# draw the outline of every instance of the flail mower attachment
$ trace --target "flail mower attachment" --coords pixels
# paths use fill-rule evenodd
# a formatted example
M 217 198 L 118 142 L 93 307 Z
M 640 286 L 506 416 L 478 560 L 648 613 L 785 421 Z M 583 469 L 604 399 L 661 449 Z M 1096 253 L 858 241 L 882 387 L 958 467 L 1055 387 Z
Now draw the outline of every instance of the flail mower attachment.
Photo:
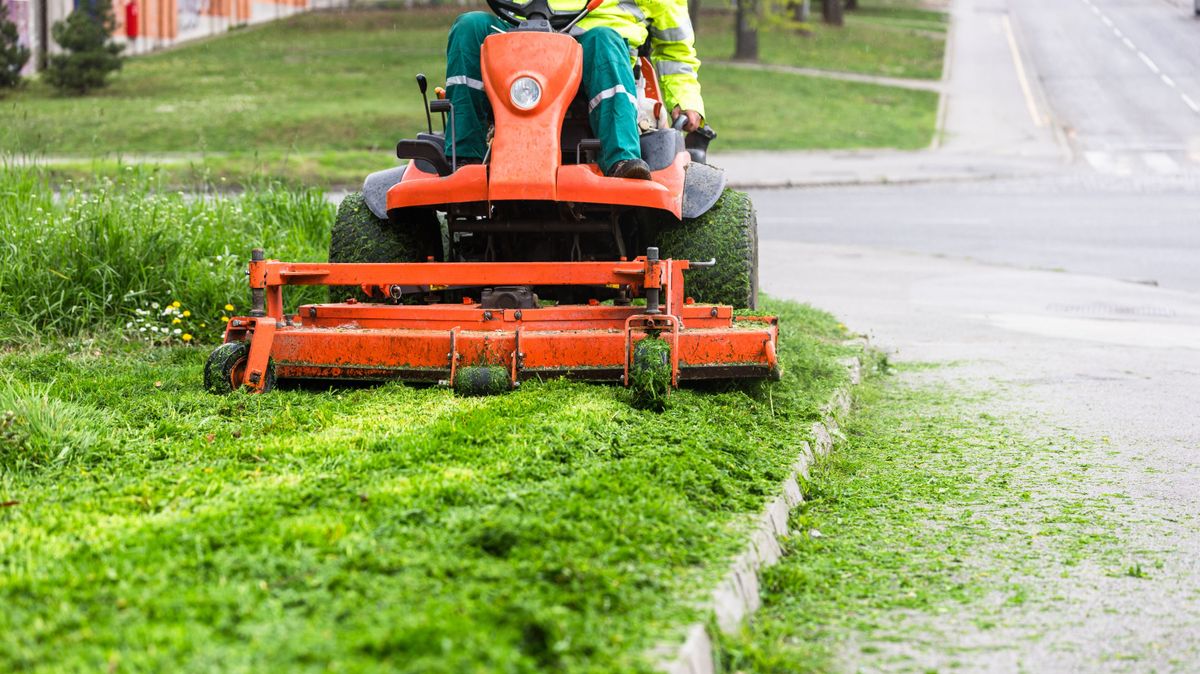
M 643 257 L 619 262 L 289 263 L 265 259 L 262 250 L 254 249 L 250 266 L 251 314 L 230 319 L 223 344 L 214 351 L 205 368 L 205 385 L 212 392 L 228 392 L 244 387 L 253 392 L 268 392 L 278 380 L 392 380 L 438 383 L 468 394 L 494 393 L 516 388 L 524 379 L 559 376 L 650 387 L 649 396 L 659 398 L 685 381 L 778 377 L 776 317 L 735 317 L 730 306 L 697 304 L 684 295 L 684 271 L 702 264 L 660 258 L 654 247 Z M 295 315 L 284 316 L 282 289 L 288 285 L 357 286 L 398 299 L 412 288 L 481 290 L 480 300 L 465 298 L 459 304 L 383 304 L 347 302 L 303 305 Z M 531 291 L 548 285 L 619 289 L 624 298 L 645 297 L 644 307 L 631 301 L 543 306 Z

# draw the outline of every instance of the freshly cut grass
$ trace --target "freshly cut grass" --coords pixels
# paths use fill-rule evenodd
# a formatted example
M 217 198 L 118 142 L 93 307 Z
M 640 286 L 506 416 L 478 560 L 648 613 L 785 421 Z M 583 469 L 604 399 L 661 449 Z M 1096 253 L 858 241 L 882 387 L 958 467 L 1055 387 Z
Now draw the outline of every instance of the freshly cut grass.
M 836 363 L 842 331 L 833 318 L 793 303 L 773 302 L 766 307 L 782 316 L 782 383 L 677 391 L 663 413 L 636 410 L 622 387 L 534 381 L 505 396 L 466 399 L 442 388 L 385 387 L 279 391 L 263 396 L 205 394 L 199 385 L 205 350 L 97 342 L 87 346 L 25 349 L 0 355 L 0 369 L 60 405 L 84 412 L 113 449 L 75 455 L 72 461 L 11 468 L 0 477 L 0 511 L 0 671 L 245 671 L 586 672 L 647 671 L 646 650 L 698 616 L 693 607 L 721 570 L 722 560 L 745 545 L 740 530 L 785 475 L 805 431 L 844 373 Z
M 1027 433 L 996 414 L 997 402 L 986 395 L 947 389 L 945 373 L 923 380 L 909 375 L 906 381 L 873 380 L 857 391 L 855 413 L 844 429 L 847 438 L 812 473 L 802 509 L 793 514 L 783 560 L 763 576 L 763 608 L 741 634 L 721 640 L 725 670 L 777 674 L 837 671 L 929 671 L 985 668 L 999 661 L 1017 662 L 1030 635 L 1040 635 L 1044 616 L 1060 616 L 1078 606 L 1080 586 L 1098 593 L 1086 570 L 1105 569 L 1124 576 L 1130 557 L 1113 514 L 1122 512 L 1124 494 L 1101 493 L 1078 477 L 1101 469 L 1079 439 L 1053 425 Z M 1112 475 L 1123 475 L 1129 467 L 1112 465 Z M 1042 616 L 1025 624 L 1018 615 Z
M 333 211 L 320 194 L 267 188 L 235 197 L 164 194 L 143 177 L 73 188 L 53 199 L 40 176 L 9 170 L 0 183 L 0 308 L 7 346 L 0 353 L 0 671 L 265 671 L 582 672 L 647 671 L 646 650 L 698 617 L 695 607 L 729 555 L 743 546 L 743 526 L 777 487 L 820 407 L 843 377 L 844 329 L 829 315 L 788 302 L 766 304 L 781 320 L 783 381 L 676 391 L 664 412 L 636 410 L 626 389 L 560 381 L 530 382 L 502 397 L 462 397 L 442 388 L 391 385 L 210 396 L 200 384 L 208 349 L 191 346 L 149 346 L 138 326 L 160 320 L 197 321 L 185 308 L 216 305 L 245 292 L 245 250 L 262 243 L 281 258 L 322 259 Z M 160 302 L 150 316 L 128 298 Z

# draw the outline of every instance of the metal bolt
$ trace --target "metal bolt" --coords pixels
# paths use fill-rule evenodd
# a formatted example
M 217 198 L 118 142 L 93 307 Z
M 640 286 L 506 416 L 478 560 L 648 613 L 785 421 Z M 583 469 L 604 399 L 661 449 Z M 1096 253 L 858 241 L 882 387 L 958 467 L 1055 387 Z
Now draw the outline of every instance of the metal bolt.
M 483 315 L 484 320 L 490 321 L 493 317 L 493 315 L 491 311 L 485 311 Z
M 517 321 L 522 319 L 522 311 L 517 309 L 514 313 L 514 317 Z
M 310 319 L 311 318 L 316 318 L 317 316 L 317 308 L 314 306 L 310 306 L 308 311 Z
M 718 309 L 714 306 L 710 311 L 710 316 L 714 318 L 718 317 Z

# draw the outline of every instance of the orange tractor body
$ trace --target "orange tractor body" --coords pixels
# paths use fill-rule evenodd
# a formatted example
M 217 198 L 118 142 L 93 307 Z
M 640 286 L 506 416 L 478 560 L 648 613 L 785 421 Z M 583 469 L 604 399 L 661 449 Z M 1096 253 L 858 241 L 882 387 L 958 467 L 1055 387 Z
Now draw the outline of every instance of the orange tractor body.
M 257 249 L 249 266 L 251 314 L 230 319 L 223 344 L 211 356 L 204 376 L 209 389 L 267 391 L 280 379 L 398 380 L 459 385 L 465 368 L 484 366 L 503 373 L 502 389 L 531 378 L 561 376 L 629 384 L 637 367 L 647 367 L 637 356 L 641 341 L 659 338 L 670 352 L 654 365 L 669 374 L 672 385 L 696 380 L 778 377 L 776 320 L 772 317 L 737 317 L 729 304 L 694 302 L 685 290 L 685 274 L 704 273 L 715 263 L 659 258 L 650 221 L 686 228 L 716 203 L 724 186 L 723 178 L 676 128 L 656 129 L 656 160 L 651 161 L 652 181 L 605 177 L 589 157 L 598 147 L 578 114 L 582 61 L 580 44 L 570 36 L 550 30 L 520 30 L 488 36 L 482 49 L 483 80 L 493 119 L 485 163 L 460 165 L 441 148 L 445 137 L 431 132 L 398 144 L 397 154 L 410 159 L 409 165 L 370 176 L 352 210 L 344 201 L 328 263 L 293 263 L 270 260 Z M 284 286 L 325 285 L 357 297 L 285 311 Z M 507 96 L 514 81 L 532 77 L 543 92 L 534 107 L 522 110 Z M 662 104 L 650 62 L 642 58 L 637 65 L 645 82 L 642 93 L 656 109 Z M 394 243 L 410 241 L 422 230 L 427 251 L 395 244 L 373 259 L 355 249 L 372 250 L 381 236 Z M 344 225 L 373 233 L 361 246 L 338 247 Z M 435 113 L 455 115 L 448 101 L 438 99 L 428 109 Z M 741 305 L 753 306 L 753 285 Z M 580 132 L 573 136 L 563 129 L 573 123 Z M 635 258 L 626 249 L 646 251 Z

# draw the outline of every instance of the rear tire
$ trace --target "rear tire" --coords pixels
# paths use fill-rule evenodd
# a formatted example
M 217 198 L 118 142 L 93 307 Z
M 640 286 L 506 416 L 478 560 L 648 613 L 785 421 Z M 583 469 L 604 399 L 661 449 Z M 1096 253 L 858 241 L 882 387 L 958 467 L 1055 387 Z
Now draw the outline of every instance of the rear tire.
M 422 262 L 431 256 L 439 260 L 443 258 L 441 224 L 433 211 L 420 209 L 399 210 L 393 219 L 379 219 L 370 210 L 359 191 L 346 196 L 340 204 L 331 233 L 329 259 L 330 263 L 365 263 Z M 341 302 L 350 297 L 362 302 L 381 302 L 387 299 L 380 296 L 372 297 L 364 293 L 361 288 L 352 286 L 333 286 L 329 288 L 331 302 Z
M 758 247 L 756 214 L 749 196 L 742 192 L 726 189 L 715 205 L 699 218 L 662 225 L 651 245 L 657 244 L 662 258 L 682 259 L 699 262 L 716 258 L 716 267 L 685 271 L 685 293 L 700 303 L 729 304 L 736 309 L 756 309 L 758 296 Z

